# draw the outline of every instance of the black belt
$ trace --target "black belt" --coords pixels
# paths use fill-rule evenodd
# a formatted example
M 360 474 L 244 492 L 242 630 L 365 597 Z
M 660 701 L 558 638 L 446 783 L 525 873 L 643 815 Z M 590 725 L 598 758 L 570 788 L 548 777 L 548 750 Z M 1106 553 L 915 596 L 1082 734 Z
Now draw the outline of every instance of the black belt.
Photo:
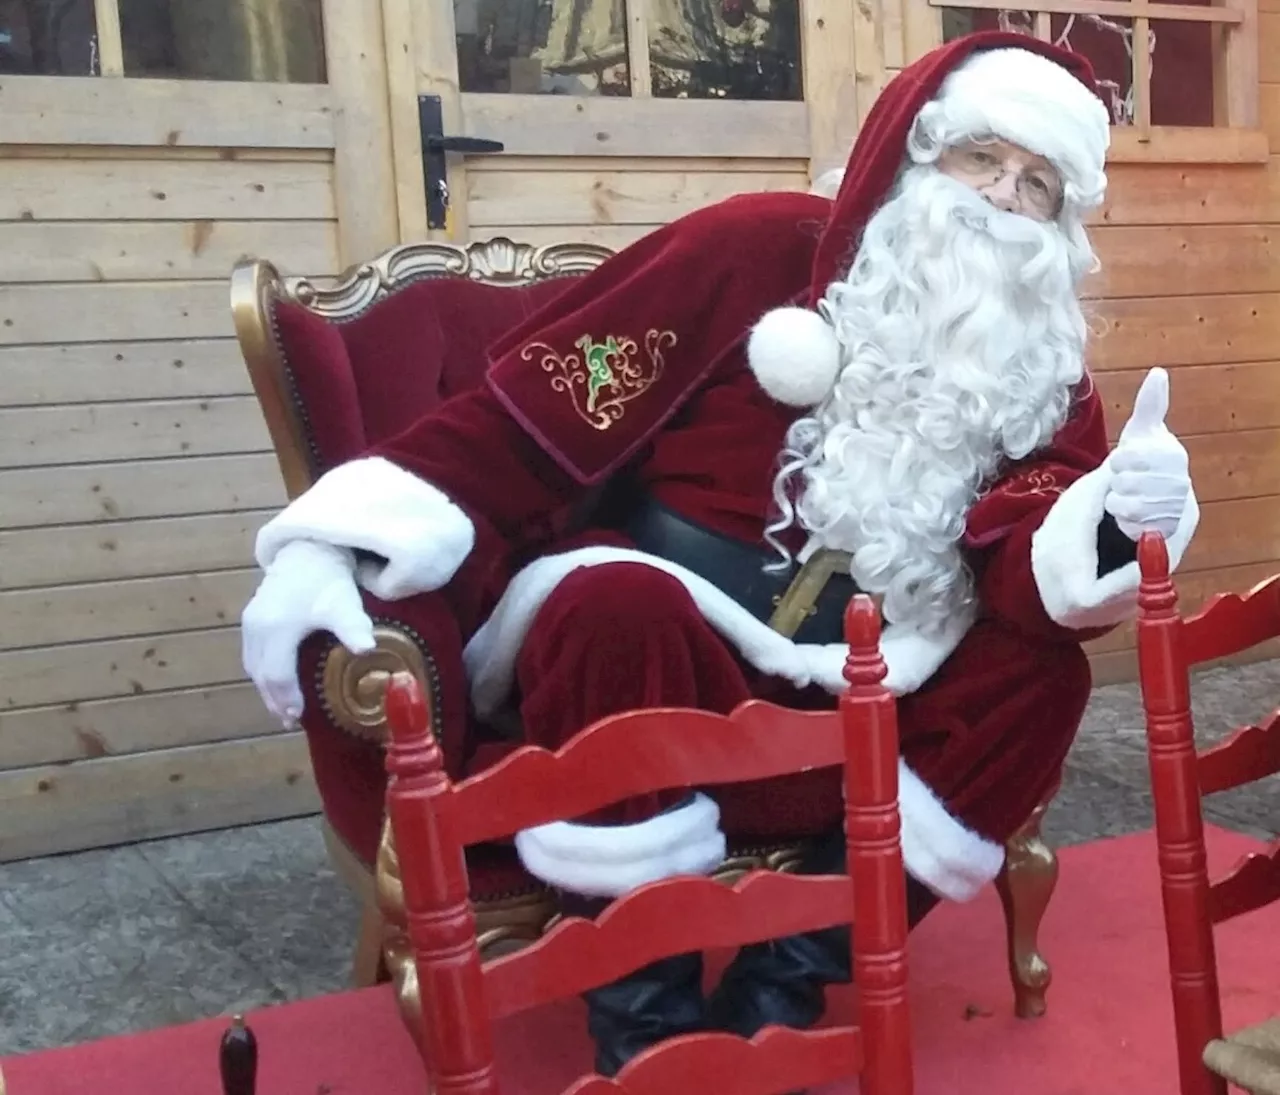
M 822 552 L 805 564 L 765 570 L 768 565 L 782 560 L 765 545 L 753 546 L 706 529 L 686 519 L 647 497 L 634 508 L 624 528 L 638 549 L 684 567 L 713 584 L 758 619 L 798 642 L 831 643 L 844 640 L 844 610 L 858 589 L 848 572 L 848 555 L 835 552 Z

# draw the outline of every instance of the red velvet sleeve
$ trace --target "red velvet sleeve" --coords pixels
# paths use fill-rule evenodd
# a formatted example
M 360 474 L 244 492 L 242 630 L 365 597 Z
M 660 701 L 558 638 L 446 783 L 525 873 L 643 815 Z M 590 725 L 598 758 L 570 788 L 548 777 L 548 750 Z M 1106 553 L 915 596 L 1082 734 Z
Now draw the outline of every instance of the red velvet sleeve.
M 634 457 L 744 339 L 750 327 L 767 309 L 788 303 L 807 290 L 810 265 L 829 201 L 802 193 L 743 195 L 695 212 L 641 239 L 571 286 L 490 348 L 487 385 L 453 398 L 369 455 L 384 457 L 441 489 L 470 516 L 482 541 L 487 528 L 508 545 L 531 547 L 550 538 L 558 518 Z
M 1067 422 L 1048 448 L 1015 465 L 970 510 L 966 536 L 969 561 L 976 575 L 981 613 L 1000 619 L 1033 638 L 1061 641 L 1084 642 L 1105 634 L 1108 629 L 1072 630 L 1053 621 L 1044 609 L 1031 565 L 1031 539 L 1063 491 L 1080 477 L 1100 466 L 1109 452 L 1102 403 L 1091 380 L 1086 380 Z

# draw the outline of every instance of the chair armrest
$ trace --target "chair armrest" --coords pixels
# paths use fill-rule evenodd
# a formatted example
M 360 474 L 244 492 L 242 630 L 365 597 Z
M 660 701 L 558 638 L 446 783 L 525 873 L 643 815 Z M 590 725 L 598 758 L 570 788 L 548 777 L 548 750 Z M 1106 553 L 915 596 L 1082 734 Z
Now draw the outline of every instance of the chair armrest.
M 362 603 L 374 622 L 375 650 L 354 655 L 326 632 L 313 665 L 302 665 L 303 679 L 313 681 L 314 697 L 335 728 L 382 748 L 388 737 L 384 692 L 393 672 L 408 671 L 424 684 L 434 731 L 445 753 L 447 768 L 455 779 L 464 758 L 459 755 L 465 738 L 467 696 L 460 627 L 452 605 L 443 593 L 426 593 L 395 601 L 385 601 L 365 592 Z
M 332 638 L 321 656 L 317 684 L 318 697 L 326 713 L 337 728 L 385 747 L 388 735 L 385 701 L 386 686 L 395 672 L 407 671 L 422 683 L 428 696 L 439 689 L 434 668 L 428 669 L 430 655 L 411 627 L 383 619 L 374 621 L 375 650 L 355 655 Z
M 451 777 L 456 779 L 466 760 L 468 706 L 460 628 L 450 603 L 438 592 L 386 603 L 366 594 L 363 605 L 375 621 L 376 650 L 354 656 L 325 631 L 311 634 L 300 650 L 299 675 L 306 701 L 302 723 L 325 819 L 358 860 L 372 871 L 384 813 L 386 720 L 383 696 L 390 673 L 404 668 L 420 677 L 429 701 L 433 728 L 438 736 Z

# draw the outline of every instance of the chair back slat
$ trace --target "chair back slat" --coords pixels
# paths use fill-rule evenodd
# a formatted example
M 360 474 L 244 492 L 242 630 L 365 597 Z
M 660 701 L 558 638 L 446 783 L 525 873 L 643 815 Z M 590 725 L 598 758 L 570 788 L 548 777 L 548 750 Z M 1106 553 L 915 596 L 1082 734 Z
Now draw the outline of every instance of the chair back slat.
M 797 877 L 764 870 L 749 873 L 731 887 L 705 877 L 670 878 L 638 888 L 609 906 L 594 922 L 574 917 L 560 922 L 537 942 L 485 966 L 486 994 L 492 1019 L 500 1019 L 554 999 L 575 996 L 594 986 L 615 981 L 637 967 L 674 954 L 697 952 L 717 947 L 733 947 L 852 923 L 854 915 L 851 880 L 842 876 Z
M 1184 618 L 1182 630 L 1183 655 L 1189 664 L 1195 665 L 1240 653 L 1280 636 L 1280 574 L 1259 583 L 1245 594 L 1228 593 L 1215 596 L 1196 613 Z
M 1251 852 L 1242 857 L 1228 873 L 1211 886 L 1209 900 L 1209 916 L 1214 923 L 1219 923 L 1256 910 L 1280 899 L 1280 841 L 1271 844 L 1266 852 Z
M 863 1063 L 863 1039 L 857 1028 L 843 1027 L 803 1032 L 781 1027 L 768 1027 L 750 1041 L 727 1034 L 697 1034 L 674 1039 L 648 1051 L 629 1062 L 613 1080 L 594 1075 L 579 1080 L 566 1089 L 563 1095 L 680 1095 L 697 1092 L 730 1092 L 734 1095 L 773 1095 L 789 1088 L 814 1088 L 855 1074 Z M 896 1090 L 909 1093 L 908 1086 Z
M 1276 710 L 1263 724 L 1241 727 L 1228 738 L 1199 754 L 1198 772 L 1201 795 L 1206 795 L 1244 785 L 1280 772 L 1280 710 Z
M 619 801 L 665 789 L 757 781 L 806 769 L 840 766 L 844 757 L 844 733 L 838 712 L 799 712 L 761 701 L 748 701 L 727 717 L 694 709 L 654 708 L 612 716 L 582 731 L 556 752 L 533 746 L 519 748 L 489 769 L 454 786 L 449 804 L 458 838 L 466 845 L 498 839 L 520 830 L 556 820 L 583 816 Z

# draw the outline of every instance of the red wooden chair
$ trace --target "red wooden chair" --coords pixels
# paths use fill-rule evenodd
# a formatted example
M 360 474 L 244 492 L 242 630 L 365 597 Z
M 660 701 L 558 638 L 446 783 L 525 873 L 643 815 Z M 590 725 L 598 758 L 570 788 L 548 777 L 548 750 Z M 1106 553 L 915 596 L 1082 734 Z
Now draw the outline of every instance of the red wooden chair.
M 1280 771 L 1280 709 L 1259 725 L 1242 727 L 1216 746 L 1197 752 L 1190 702 L 1190 667 L 1245 651 L 1280 635 L 1280 574 L 1246 593 L 1218 595 L 1193 616 L 1179 616 L 1164 540 L 1150 532 L 1138 544 L 1141 575 L 1137 639 L 1170 966 L 1182 1095 L 1226 1095 L 1228 1080 L 1254 1093 L 1280 1093 L 1280 1025 L 1274 1021 L 1224 1039 L 1212 926 L 1280 899 L 1280 841 L 1264 853 L 1247 854 L 1228 874 L 1211 883 L 1208 875 L 1201 796 L 1241 786 Z
M 769 1095 L 861 1073 L 863 1095 L 910 1095 L 912 1070 L 907 993 L 905 883 L 897 802 L 898 735 L 894 700 L 880 683 L 886 671 L 879 653 L 879 618 L 869 598 L 858 597 L 845 616 L 851 652 L 846 674 L 851 686 L 838 712 L 801 713 L 753 700 L 727 716 L 680 709 L 638 711 L 602 720 L 555 753 L 525 746 L 481 774 L 454 784 L 445 774 L 420 684 L 409 674 L 397 674 L 389 689 L 388 810 L 399 848 L 406 909 L 422 999 L 421 1043 L 434 1088 L 456 1095 L 499 1095 L 490 1022 L 612 981 L 661 958 L 853 923 L 853 969 L 860 996 L 859 1024 L 812 1031 L 768 1027 L 749 1041 L 728 1034 L 702 1033 L 678 1037 L 638 1055 L 612 1080 L 590 1073 L 569 1086 L 565 1095 L 664 1095 L 705 1090 L 731 1095 Z M 645 885 L 616 901 L 595 921 L 567 917 L 524 950 L 483 964 L 477 949 L 464 848 L 661 788 L 734 783 L 834 765 L 844 765 L 849 874 L 799 877 L 758 869 L 730 886 L 703 877 L 676 878 Z

